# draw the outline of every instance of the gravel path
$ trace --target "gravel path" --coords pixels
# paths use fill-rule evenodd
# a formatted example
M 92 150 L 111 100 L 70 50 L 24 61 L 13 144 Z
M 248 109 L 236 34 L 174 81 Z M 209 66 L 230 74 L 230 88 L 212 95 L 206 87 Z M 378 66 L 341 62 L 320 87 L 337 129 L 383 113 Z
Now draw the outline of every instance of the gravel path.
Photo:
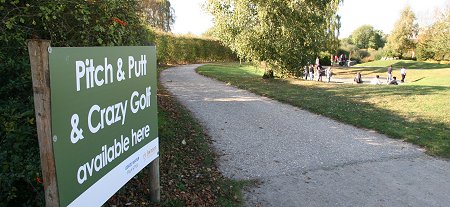
M 372 131 L 357 128 L 263 97 L 251 93 L 199 75 L 193 70 L 200 65 L 189 65 L 167 69 L 161 73 L 160 82 L 187 107 L 202 124 L 214 141 L 214 146 L 219 155 L 219 168 L 225 176 L 236 179 L 259 179 L 262 184 L 245 192 L 246 206 L 450 206 L 450 162 L 425 155 L 418 147 L 390 138 Z

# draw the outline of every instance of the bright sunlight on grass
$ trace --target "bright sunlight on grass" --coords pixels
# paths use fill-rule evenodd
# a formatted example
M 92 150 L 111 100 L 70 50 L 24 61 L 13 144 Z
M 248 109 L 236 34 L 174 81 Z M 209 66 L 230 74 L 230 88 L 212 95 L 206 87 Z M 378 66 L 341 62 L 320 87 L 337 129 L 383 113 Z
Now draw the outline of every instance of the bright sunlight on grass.
M 393 70 L 393 75 L 399 78 L 401 77 L 400 73 L 400 69 L 403 65 L 407 68 L 407 72 L 406 81 L 408 85 L 412 84 L 417 85 L 450 86 L 449 76 L 450 72 L 448 69 L 450 69 L 450 65 L 430 63 L 424 62 L 405 60 L 386 60 L 384 61 L 376 61 L 363 64 L 360 64 L 350 68 L 342 67 L 336 67 L 332 70 L 336 75 L 336 77 L 343 78 L 352 78 L 355 76 L 356 72 L 360 72 L 363 76 L 363 80 L 369 80 L 377 75 L 378 75 L 383 79 L 385 79 L 387 75 L 387 67 L 392 64 Z
M 265 80 L 261 78 L 263 71 L 250 65 L 239 66 L 239 64 L 223 64 L 219 65 L 206 65 L 199 68 L 198 73 L 209 76 L 236 86 L 304 109 L 322 115 L 363 128 L 372 129 L 385 134 L 393 138 L 402 139 L 426 148 L 428 153 L 449 158 L 450 154 L 450 67 L 445 68 L 441 65 L 418 69 L 408 69 L 406 83 L 398 86 L 391 85 L 347 84 L 340 84 L 301 80 L 292 78 L 284 79 Z M 385 77 L 386 68 L 379 67 L 369 68 L 353 67 L 351 68 L 336 68 L 336 76 L 353 76 L 357 71 L 361 71 L 366 78 L 371 78 L 378 74 Z M 394 75 L 399 72 L 399 68 L 394 67 Z M 384 64 L 375 62 L 371 64 Z M 408 63 L 412 65 L 416 63 Z
M 375 61 L 356 65 L 355 67 L 387 67 L 391 65 L 395 68 L 400 68 L 403 66 L 412 69 L 437 69 L 450 68 L 450 65 L 446 64 L 440 64 L 427 62 L 408 60 L 378 60 L 380 61 Z

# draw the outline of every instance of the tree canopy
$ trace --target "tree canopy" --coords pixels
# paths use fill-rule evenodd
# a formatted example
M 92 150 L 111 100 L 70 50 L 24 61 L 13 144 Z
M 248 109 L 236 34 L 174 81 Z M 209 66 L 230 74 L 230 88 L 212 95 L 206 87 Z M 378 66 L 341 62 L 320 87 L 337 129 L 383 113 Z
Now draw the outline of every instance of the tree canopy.
M 207 8 L 214 18 L 213 35 L 217 37 L 226 45 L 236 52 L 240 58 L 265 63 L 267 66 L 265 74 L 270 76 L 272 69 L 280 72 L 284 74 L 289 73 L 293 73 L 308 62 L 312 62 L 321 51 L 334 50 L 338 47 L 338 36 L 340 25 L 340 19 L 336 12 L 341 1 L 339 0 L 208 0 Z
M 402 12 L 399 20 L 395 23 L 394 28 L 392 32 L 389 36 L 387 40 L 387 46 L 386 44 L 388 55 L 400 57 L 407 52 L 414 49 L 416 44 L 415 40 L 417 36 L 418 32 L 418 25 L 415 21 L 416 19 L 415 15 L 408 5 Z
M 437 60 L 450 60 L 450 5 L 444 11 L 437 16 L 437 21 L 429 27 L 424 29 L 419 36 L 419 42 L 417 48 L 417 55 L 419 59 L 424 60 L 430 59 Z
M 140 2 L 142 9 L 142 13 L 144 17 L 148 24 L 165 32 L 171 31 L 172 26 L 175 21 L 174 16 L 174 10 L 171 6 L 171 4 L 169 0 L 142 0 Z
M 374 29 L 374 27 L 370 25 L 363 25 L 358 28 L 352 32 L 351 37 L 351 42 L 357 46 L 359 48 L 369 49 L 368 48 L 376 49 L 384 47 L 385 41 L 384 41 L 382 32 L 379 30 Z

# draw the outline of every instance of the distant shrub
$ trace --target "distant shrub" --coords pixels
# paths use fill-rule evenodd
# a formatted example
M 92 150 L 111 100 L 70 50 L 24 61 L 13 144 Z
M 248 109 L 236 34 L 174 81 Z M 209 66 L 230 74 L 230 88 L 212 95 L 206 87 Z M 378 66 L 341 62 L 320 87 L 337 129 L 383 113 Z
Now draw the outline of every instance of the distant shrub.
M 384 50 L 380 48 L 381 49 L 376 50 L 372 49 L 368 49 L 367 51 L 369 54 L 369 56 L 367 56 L 363 58 L 362 58 L 361 62 L 364 63 L 373 61 L 377 60 L 381 60 L 384 56 Z
M 384 56 L 385 58 L 385 50 L 384 52 L 383 48 L 381 48 L 377 50 L 372 53 L 371 52 L 371 56 L 375 57 L 372 59 L 377 60 L 381 60 Z
M 319 57 L 321 65 L 331 65 L 331 54 L 327 52 L 321 52 Z
M 351 56 L 351 60 L 356 61 L 358 63 L 364 62 L 363 61 L 364 59 L 368 60 L 368 59 L 370 56 L 369 51 L 368 53 L 367 49 L 357 49 L 359 50 L 352 51 Z
M 402 59 L 407 60 L 417 60 L 417 57 L 415 55 L 417 54 L 413 51 L 410 51 L 406 52 L 404 55 L 403 53 Z
M 157 32 L 155 42 L 157 49 L 157 58 L 159 64 L 175 64 L 198 63 L 221 61 L 233 61 L 237 60 L 237 56 L 227 47 L 223 46 L 220 42 L 209 38 L 203 38 L 186 35 L 175 35 L 161 32 Z
M 355 45 L 351 44 L 351 42 L 346 41 L 342 41 L 344 42 L 341 42 L 341 46 L 338 48 L 337 53 L 338 57 L 342 54 L 343 54 L 348 58 L 346 59 L 350 58 L 350 60 L 360 63 L 363 57 L 362 58 L 359 51 L 360 49 Z

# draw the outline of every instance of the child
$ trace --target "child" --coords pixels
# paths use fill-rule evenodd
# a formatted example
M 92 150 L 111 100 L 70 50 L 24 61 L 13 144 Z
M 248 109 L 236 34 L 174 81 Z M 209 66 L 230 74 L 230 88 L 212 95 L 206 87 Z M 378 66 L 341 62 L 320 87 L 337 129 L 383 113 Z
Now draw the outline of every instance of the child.
M 362 77 L 360 73 L 361 72 L 357 72 L 355 79 L 354 77 L 354 82 L 358 83 L 358 84 L 362 83 Z
M 304 69 L 304 79 L 307 80 L 309 73 L 309 66 L 305 66 Z
M 329 83 L 331 79 L 332 73 L 332 67 L 330 67 L 332 66 L 328 67 L 326 71 L 327 81 Z
M 317 67 L 317 71 L 318 79 L 317 81 L 322 81 L 322 75 L 323 77 L 322 68 L 319 64 Z

